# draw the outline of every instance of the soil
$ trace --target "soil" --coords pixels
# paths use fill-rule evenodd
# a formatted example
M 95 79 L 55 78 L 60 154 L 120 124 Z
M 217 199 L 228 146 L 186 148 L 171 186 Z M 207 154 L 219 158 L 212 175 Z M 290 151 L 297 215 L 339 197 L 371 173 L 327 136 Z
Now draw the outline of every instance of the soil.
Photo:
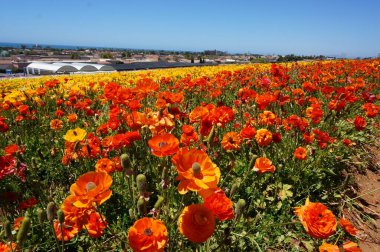
M 354 175 L 355 179 L 356 187 L 354 190 L 356 195 L 352 205 L 351 211 L 345 212 L 345 215 L 360 231 L 357 236 L 360 240 L 359 245 L 363 252 L 380 252 L 380 175 L 380 144 L 376 146 L 366 147 L 370 154 L 369 167 L 365 170 L 364 174 L 357 173 Z

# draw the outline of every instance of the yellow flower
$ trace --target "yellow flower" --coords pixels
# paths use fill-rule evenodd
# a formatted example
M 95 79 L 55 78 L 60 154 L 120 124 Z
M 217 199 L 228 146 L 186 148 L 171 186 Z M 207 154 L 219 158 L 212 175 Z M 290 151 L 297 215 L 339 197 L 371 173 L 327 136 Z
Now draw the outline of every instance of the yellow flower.
M 81 141 L 85 138 L 86 134 L 86 130 L 80 128 L 76 128 L 72 130 L 68 130 L 64 137 L 63 136 L 64 140 L 65 140 L 69 142 L 74 142 Z

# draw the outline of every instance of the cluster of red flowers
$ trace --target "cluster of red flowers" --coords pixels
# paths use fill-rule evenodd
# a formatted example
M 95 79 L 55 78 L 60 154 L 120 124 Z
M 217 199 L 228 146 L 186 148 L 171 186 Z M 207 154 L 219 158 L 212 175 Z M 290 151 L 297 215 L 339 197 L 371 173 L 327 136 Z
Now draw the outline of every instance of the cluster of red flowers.
M 18 176 L 24 183 L 26 180 L 26 176 L 25 171 L 26 173 L 27 166 L 24 162 L 20 162 L 20 158 L 23 153 L 25 152 L 25 148 L 23 146 L 19 146 L 15 144 L 11 144 L 4 148 L 5 155 L 1 156 L 0 157 L 0 182 L 4 177 L 14 175 Z

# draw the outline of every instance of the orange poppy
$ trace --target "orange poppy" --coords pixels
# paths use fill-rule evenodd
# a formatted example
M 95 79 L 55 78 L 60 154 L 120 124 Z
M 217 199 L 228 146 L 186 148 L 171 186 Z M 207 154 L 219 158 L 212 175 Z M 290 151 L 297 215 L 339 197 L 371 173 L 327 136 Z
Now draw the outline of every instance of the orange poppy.
M 184 148 L 179 150 L 175 156 L 173 156 L 172 161 L 175 166 L 176 166 L 178 174 L 177 180 L 181 180 L 178 186 L 178 190 L 180 194 L 184 194 L 189 191 L 198 191 L 212 188 L 216 188 L 219 181 L 220 175 L 220 171 L 218 167 L 214 164 L 206 153 L 200 150 L 194 149 L 189 149 Z
M 350 221 L 344 218 L 341 218 L 339 221 L 340 226 L 349 234 L 353 236 L 357 235 L 358 229 L 356 229 Z
M 194 129 L 193 126 L 184 124 L 186 125 L 184 125 L 182 126 L 182 130 L 183 134 L 181 136 L 180 141 L 183 147 L 184 146 L 188 146 L 194 143 L 198 142 L 199 138 L 197 134 L 196 134 Z
M 310 144 L 314 141 L 314 133 L 306 132 L 307 133 L 303 133 L 303 139 L 305 143 Z
M 324 204 L 320 203 L 314 203 L 309 201 L 309 198 L 307 198 L 304 206 L 299 207 L 295 207 L 295 213 L 298 217 L 308 234 L 315 238 L 327 239 L 330 236 L 335 233 L 337 222 L 334 215 Z
M 54 119 L 50 121 L 50 128 L 57 131 L 58 130 L 60 130 L 63 126 L 63 121 L 62 121 L 58 119 Z
M 210 111 L 206 108 L 202 106 L 197 106 L 199 107 L 194 108 L 192 112 L 189 115 L 190 123 L 198 122 L 200 121 L 207 116 L 208 116 L 209 112 Z
M 98 160 L 95 166 L 95 171 L 98 172 L 104 172 L 111 173 L 115 171 L 116 169 L 115 163 L 111 160 L 107 158 L 102 158 Z
M 323 117 L 323 111 L 320 104 L 312 104 L 311 106 L 306 109 L 306 116 L 311 119 L 314 124 L 319 124 Z
M 179 149 L 179 141 L 174 135 L 170 134 L 165 134 L 161 135 L 157 135 L 152 138 L 148 141 L 148 144 L 151 149 L 153 155 L 160 157 L 169 156 L 175 154 Z
M 207 240 L 211 236 L 213 235 L 215 228 L 215 217 L 211 211 L 203 205 L 199 204 L 194 204 L 184 208 L 178 220 L 179 231 L 186 237 L 191 241 L 197 243 L 201 243 Z
M 64 214 L 66 220 L 70 222 L 71 223 L 76 223 L 77 227 L 82 227 L 86 222 L 87 224 L 87 219 L 89 218 L 89 214 L 95 209 L 91 206 L 87 207 L 81 207 L 81 208 L 74 206 L 74 203 L 78 201 L 78 196 L 69 195 L 63 202 L 61 206 L 61 209 Z
M 264 111 L 264 112 L 259 114 L 258 117 L 258 123 L 261 125 L 273 125 L 275 123 L 276 117 L 276 116 L 273 112 L 269 111 Z
M 358 244 L 351 241 L 347 241 L 343 243 L 343 248 L 345 252 L 362 252 L 362 250 L 358 245 Z
M 294 157 L 299 160 L 306 160 L 307 158 L 307 152 L 306 148 L 302 147 L 298 147 L 294 152 Z
M 345 138 L 347 139 L 343 139 L 343 141 L 342 141 L 344 145 L 346 145 L 348 147 L 353 147 L 351 146 L 355 145 L 355 143 L 351 141 L 352 140 Z
M 70 123 L 76 122 L 78 118 L 77 114 L 73 113 L 74 114 L 69 114 L 67 117 L 68 122 L 72 122 Z
M 265 129 L 258 129 L 256 133 L 255 138 L 259 146 L 265 146 L 269 145 L 272 141 L 272 134 L 269 130 Z
M 54 229 L 56 236 L 57 239 L 61 241 L 63 239 L 64 241 L 68 241 L 72 239 L 79 231 L 79 227 L 75 224 L 65 220 L 64 223 L 60 224 L 58 220 L 55 220 L 54 225 Z
M 267 172 L 272 172 L 272 174 L 275 170 L 275 167 L 272 163 L 270 159 L 264 157 L 260 157 L 255 160 L 255 162 L 253 170 L 258 172 L 260 174 Z
M 377 116 L 380 112 L 380 107 L 379 107 L 372 103 L 365 103 L 362 107 L 365 111 L 366 116 L 370 118 L 373 118 Z
M 13 229 L 17 231 L 17 229 L 18 231 L 24 218 L 24 216 L 22 216 L 17 218 L 14 220 L 14 222 Z
M 77 207 L 86 207 L 90 206 L 94 203 L 100 205 L 107 200 L 111 196 L 112 192 L 109 188 L 112 184 L 112 179 L 110 175 L 106 173 L 102 172 L 89 172 L 80 176 L 75 183 L 71 185 L 70 189 L 70 193 L 75 196 L 78 196 L 77 200 L 73 204 Z
M 227 220 L 231 220 L 232 219 L 234 215 L 233 204 L 231 200 L 227 197 L 223 190 L 219 189 L 217 189 L 209 196 L 204 199 L 204 206 L 211 210 L 214 215 L 221 221 Z
M 168 236 L 167 229 L 165 225 L 161 220 L 157 220 L 152 218 L 144 217 L 144 218 L 137 220 L 131 228 L 129 229 L 128 234 L 129 245 L 130 245 L 134 252 L 138 252 L 143 251 L 150 252 L 163 251 L 168 241 Z
M 338 246 L 336 245 L 325 243 L 323 243 L 319 248 L 319 252 L 340 252 L 340 250 Z
M 86 224 L 85 225 L 87 231 L 90 237 L 97 238 L 104 234 L 104 230 L 107 226 L 109 224 L 105 221 L 105 217 L 102 215 L 101 217 L 100 214 L 96 212 L 92 212 L 89 216 L 89 217 Z
M 0 242 L 0 252 L 11 252 L 16 250 L 17 244 L 12 242 L 13 243 L 4 243 Z
M 242 140 L 239 134 L 235 132 L 229 132 L 225 134 L 221 142 L 223 149 L 228 151 L 229 150 L 239 150 L 242 142 Z
M 241 138 L 246 139 L 253 139 L 255 137 L 256 133 L 256 129 L 253 127 L 248 125 L 244 127 L 243 127 L 240 132 L 240 134 Z

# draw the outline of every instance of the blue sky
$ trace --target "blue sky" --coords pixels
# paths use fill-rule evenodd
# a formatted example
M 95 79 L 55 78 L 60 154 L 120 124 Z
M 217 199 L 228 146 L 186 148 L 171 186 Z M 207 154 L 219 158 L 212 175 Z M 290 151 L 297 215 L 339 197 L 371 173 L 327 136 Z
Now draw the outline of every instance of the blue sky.
M 194 1 L 170 0 L 152 1 L 142 0 L 138 1 L 106 0 L 1 0 L 0 29 L 0 42 L 5 42 L 114 47 L 198 51 L 209 49 L 216 49 L 230 52 L 272 54 L 335 55 L 353 57 L 377 56 L 380 52 L 380 0 L 288 0 L 234 1 L 214 0 Z

